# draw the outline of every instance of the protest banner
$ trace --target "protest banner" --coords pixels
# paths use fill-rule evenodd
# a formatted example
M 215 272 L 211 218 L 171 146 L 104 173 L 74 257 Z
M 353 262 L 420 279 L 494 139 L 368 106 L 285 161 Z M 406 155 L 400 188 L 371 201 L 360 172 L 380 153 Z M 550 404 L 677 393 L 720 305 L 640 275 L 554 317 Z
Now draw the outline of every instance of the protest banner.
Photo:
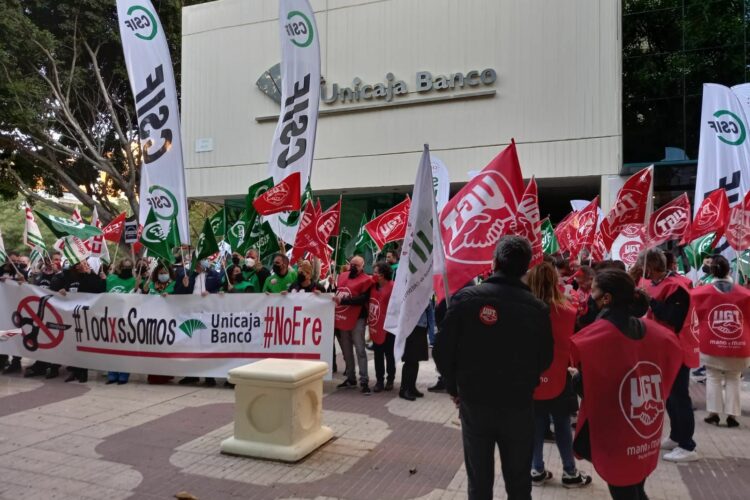
M 196 296 L 190 295 L 164 297 L 151 295 L 67 293 L 66 297 L 32 285 L 0 282 L 0 353 L 27 357 L 57 364 L 112 371 L 180 376 L 225 377 L 230 369 L 265 358 L 316 360 L 332 363 L 333 328 L 333 303 L 329 294 L 320 295 L 301 293 L 282 295 L 249 294 Z

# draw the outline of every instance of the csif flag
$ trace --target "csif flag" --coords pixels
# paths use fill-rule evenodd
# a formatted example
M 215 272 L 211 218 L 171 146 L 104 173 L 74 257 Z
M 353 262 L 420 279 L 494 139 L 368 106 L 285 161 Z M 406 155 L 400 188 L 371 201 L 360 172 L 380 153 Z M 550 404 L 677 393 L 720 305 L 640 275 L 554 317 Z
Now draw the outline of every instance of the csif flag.
M 209 218 L 210 223 L 215 236 L 217 237 L 223 237 L 225 234 L 226 219 L 225 212 L 225 208 L 223 207 Z
M 218 245 L 211 226 L 210 220 L 207 218 L 204 222 L 203 228 L 196 243 L 195 256 L 196 261 L 206 258 L 218 252 L 219 250 Z
M 671 240 L 681 240 L 686 234 L 690 227 L 691 219 L 691 208 L 687 193 L 684 193 L 668 203 L 652 214 L 649 221 L 647 233 L 648 237 L 648 242 L 651 247 L 655 247 Z
M 275 214 L 280 212 L 297 211 L 301 209 L 300 184 L 300 172 L 294 172 L 277 184 L 267 190 L 255 199 L 252 204 L 257 213 L 265 216 Z
M 164 228 L 156 216 L 153 210 L 149 210 L 145 225 L 142 228 L 139 241 L 149 252 L 157 257 L 170 263 L 174 263 L 174 256 L 172 252 L 172 247 L 169 242 L 169 233 L 165 233 Z
M 692 268 L 696 270 L 701 269 L 704 258 L 708 257 L 713 254 L 713 249 L 717 240 L 715 233 L 709 233 L 692 241 L 684 247 L 685 253 Z
M 444 247 L 446 272 L 449 282 L 447 287 L 441 285 L 443 277 L 437 277 L 436 289 L 439 299 L 443 299 L 445 287 L 451 295 L 476 276 L 489 270 L 492 262 L 494 250 L 501 236 L 511 233 L 520 200 L 525 188 L 514 141 L 501 152 L 480 172 L 475 176 L 449 201 L 440 214 L 440 228 Z
M 531 243 L 532 249 L 532 259 L 530 263 L 530 268 L 541 263 L 543 259 L 543 255 L 540 214 L 538 200 L 538 191 L 537 184 L 533 175 L 525 190 L 517 211 L 514 223 L 514 233 L 525 238 Z
M 611 247 L 613 242 L 625 225 L 630 224 L 647 224 L 651 213 L 653 186 L 653 165 L 633 174 L 623 185 L 619 191 L 611 209 L 600 225 L 604 246 L 608 251 Z
M 729 218 L 729 205 L 725 189 L 717 189 L 709 194 L 705 197 L 696 211 L 695 217 L 689 230 L 683 238 L 683 242 L 691 242 L 709 233 L 715 233 L 714 246 L 723 237 Z
M 320 95 L 320 59 L 319 36 L 313 11 L 307 0 L 279 0 L 279 20 L 281 51 L 281 107 L 277 124 L 272 141 L 267 173 L 278 183 L 295 172 L 300 174 L 300 183 L 297 198 L 303 197 L 302 188 L 309 185 L 313 160 Z M 275 233 L 287 242 L 294 242 L 301 218 L 299 211 L 272 214 L 268 219 Z
M 170 226 L 176 219 L 181 242 L 188 245 L 190 234 L 181 142 L 179 108 L 172 63 L 163 27 L 150 0 L 117 0 L 118 22 L 126 66 L 134 99 L 139 131 L 141 166 L 139 222 L 144 225 L 151 210 L 162 227 L 162 233 L 170 233 Z
M 394 354 L 397 360 L 402 358 L 406 340 L 412 332 L 426 308 L 433 294 L 433 267 L 438 227 L 434 222 L 437 218 L 437 210 L 433 185 L 429 148 L 425 144 L 413 189 L 413 200 L 409 206 L 403 243 L 399 263 L 399 270 L 394 279 L 393 289 L 387 308 L 383 329 L 395 335 Z
M 366 231 L 379 250 L 383 248 L 387 243 L 404 239 L 408 221 L 410 205 L 410 200 L 408 196 L 403 201 L 377 217 L 368 222 L 364 227 Z
M 733 206 L 730 211 L 728 224 L 726 229 L 725 236 L 731 247 L 738 252 L 742 252 L 750 247 L 750 191 L 748 191 L 741 202 Z
M 92 237 L 103 234 L 101 230 L 91 225 L 86 224 L 69 219 L 52 215 L 43 214 L 39 212 L 35 212 L 39 217 L 57 238 L 62 238 L 66 236 L 74 236 L 84 241 Z
M 551 222 L 548 217 L 541 221 L 540 225 L 542 244 L 544 254 L 550 255 L 560 251 L 560 247 Z

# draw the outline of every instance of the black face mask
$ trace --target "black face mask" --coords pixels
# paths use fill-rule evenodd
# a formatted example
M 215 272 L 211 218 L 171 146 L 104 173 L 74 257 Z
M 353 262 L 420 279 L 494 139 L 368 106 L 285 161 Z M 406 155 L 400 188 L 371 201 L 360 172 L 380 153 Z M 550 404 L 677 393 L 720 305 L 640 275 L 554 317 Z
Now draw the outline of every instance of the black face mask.
M 232 261 L 235 266 L 238 266 L 240 262 L 240 258 L 238 257 L 234 257 L 233 256 Z
M 703 265 L 701 269 L 706 274 L 710 274 L 710 267 L 707 265 Z
M 349 272 L 349 276 L 352 278 L 356 277 L 359 273 L 359 269 L 356 267 L 351 267 Z
M 133 277 L 133 273 L 132 269 L 128 268 L 126 269 L 122 269 L 119 275 L 120 279 L 128 279 L 132 277 Z
M 27 266 L 27 265 L 23 263 L 18 263 L 16 267 L 20 270 L 25 270 Z
M 281 265 L 275 264 L 272 267 L 273 272 L 277 275 L 280 275 L 281 273 Z

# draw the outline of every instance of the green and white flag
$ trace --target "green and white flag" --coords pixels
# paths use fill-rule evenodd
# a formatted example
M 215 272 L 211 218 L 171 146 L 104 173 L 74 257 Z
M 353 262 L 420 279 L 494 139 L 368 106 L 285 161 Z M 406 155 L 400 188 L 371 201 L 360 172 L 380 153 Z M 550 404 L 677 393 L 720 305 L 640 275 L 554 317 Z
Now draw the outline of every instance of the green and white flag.
M 163 227 L 162 233 L 169 233 L 171 221 L 176 219 L 182 244 L 190 244 L 190 234 L 181 142 L 179 109 L 172 62 L 162 24 L 150 0 L 117 0 L 118 21 L 125 62 L 135 103 L 136 114 L 140 130 L 139 138 L 142 161 L 141 169 L 139 221 L 145 226 L 151 210 Z
M 216 238 L 223 237 L 225 234 L 225 208 L 223 207 L 214 214 L 214 215 L 209 218 L 212 230 Z
M 56 216 L 52 215 L 48 215 L 34 211 L 57 238 L 63 238 L 67 236 L 74 236 L 84 241 L 95 236 L 102 235 L 102 230 L 90 225 L 75 221 L 71 219 Z
M 273 187 L 273 179 L 269 178 L 252 185 L 248 188 L 248 193 L 246 196 L 246 207 L 242 212 L 238 220 L 231 225 L 227 222 L 229 226 L 226 236 L 226 240 L 234 251 L 240 253 L 244 253 L 250 248 L 251 236 L 254 232 L 259 236 L 260 226 L 260 222 L 259 217 L 252 204 L 254 200 L 270 188 Z
M 32 254 L 34 249 L 38 249 L 36 254 L 41 254 L 46 251 L 46 247 L 40 231 L 33 214 L 32 210 L 27 206 L 25 209 L 25 226 L 23 238 L 24 244 L 32 248 Z
M 196 244 L 195 257 L 196 261 L 206 258 L 218 252 L 219 250 L 217 242 L 210 224 L 210 220 L 206 219 L 201 233 Z
M 272 142 L 267 171 L 276 185 L 292 173 L 300 173 L 300 198 L 309 182 L 312 168 L 319 106 L 321 69 L 320 61 L 319 35 L 312 8 L 307 0 L 279 0 L 279 19 L 281 54 L 281 109 Z M 288 243 L 294 243 L 301 218 L 298 212 L 282 212 L 271 215 L 268 219 L 275 233 Z
M 157 257 L 170 263 L 174 263 L 174 256 L 172 253 L 172 246 L 169 242 L 169 234 L 165 234 L 163 226 L 156 216 L 153 210 L 149 210 L 147 219 L 142 231 L 140 239 L 141 244 L 148 249 L 149 252 Z
M 550 255 L 559 252 L 560 249 L 558 241 L 555 235 L 554 230 L 549 218 L 545 218 L 541 223 L 542 245 L 544 254 Z
M 259 234 L 257 238 L 251 240 L 250 248 L 254 247 L 258 249 L 261 260 L 270 255 L 281 252 L 281 248 L 279 244 L 278 238 L 273 231 L 269 222 L 265 221 L 259 226 Z
M 701 268 L 703 259 L 709 256 L 713 253 L 713 247 L 712 245 L 715 237 L 715 233 L 711 233 L 691 241 L 685 248 L 685 253 L 692 268 L 697 270 Z
M 365 255 L 373 253 L 377 251 L 377 246 L 369 234 L 364 228 L 368 221 L 363 213 L 360 224 L 360 228 L 357 234 L 354 246 L 353 255 Z M 376 217 L 375 211 L 371 220 Z
M 75 236 L 65 236 L 58 239 L 54 244 L 54 248 L 62 253 L 65 259 L 70 262 L 72 266 L 88 258 L 92 254 L 87 246 L 85 241 Z
M 433 269 L 436 259 L 434 249 L 440 242 L 436 234 L 439 230 L 437 211 L 432 176 L 429 148 L 425 145 L 414 185 L 407 226 L 398 267 L 399 271 L 394 280 L 393 290 L 388 305 L 384 325 L 385 330 L 395 335 L 394 355 L 398 360 L 402 357 L 407 337 L 411 334 L 419 319 L 427 307 L 433 292 Z
M 346 254 L 346 249 L 351 239 L 351 235 L 346 228 L 341 228 L 339 236 L 337 241 L 336 256 L 335 255 L 337 269 L 336 272 L 338 272 L 338 267 L 344 265 L 346 262 L 347 255 Z
M 7 261 L 8 257 L 4 246 L 4 242 L 2 237 L 2 233 L 0 231 L 0 265 L 2 265 Z

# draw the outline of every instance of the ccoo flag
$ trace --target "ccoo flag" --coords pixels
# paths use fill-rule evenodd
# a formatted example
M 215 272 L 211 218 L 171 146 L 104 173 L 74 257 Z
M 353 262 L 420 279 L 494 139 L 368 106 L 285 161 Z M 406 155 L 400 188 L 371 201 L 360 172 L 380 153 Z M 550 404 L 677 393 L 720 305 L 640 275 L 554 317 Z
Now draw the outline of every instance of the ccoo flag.
M 433 293 L 433 267 L 436 242 L 435 234 L 438 230 L 436 202 L 434 195 L 429 148 L 425 144 L 413 191 L 413 199 L 409 208 L 407 226 L 399 263 L 399 271 L 396 275 L 392 293 L 387 309 L 384 325 L 385 330 L 395 335 L 394 355 L 398 360 L 402 357 L 406 340 L 416 325 L 420 317 L 425 310 Z
M 320 92 L 320 59 L 319 36 L 313 12 L 307 0 L 280 0 L 279 11 L 280 40 L 282 49 L 281 68 L 281 109 L 272 142 L 268 166 L 269 175 L 273 177 L 274 184 L 278 184 L 285 178 L 295 173 L 300 173 L 299 196 L 302 197 L 304 188 L 309 184 L 313 160 Z M 301 216 L 299 211 L 274 214 L 267 218 L 275 233 L 285 242 L 294 242 Z
M 165 234 L 169 233 L 173 219 L 177 221 L 181 242 L 189 245 L 189 227 L 180 130 L 179 109 L 172 64 L 165 34 L 161 23 L 150 0 L 117 0 L 119 28 L 127 70 L 135 103 L 138 122 L 141 159 L 140 209 L 139 220 L 144 226 L 151 209 L 159 221 Z

